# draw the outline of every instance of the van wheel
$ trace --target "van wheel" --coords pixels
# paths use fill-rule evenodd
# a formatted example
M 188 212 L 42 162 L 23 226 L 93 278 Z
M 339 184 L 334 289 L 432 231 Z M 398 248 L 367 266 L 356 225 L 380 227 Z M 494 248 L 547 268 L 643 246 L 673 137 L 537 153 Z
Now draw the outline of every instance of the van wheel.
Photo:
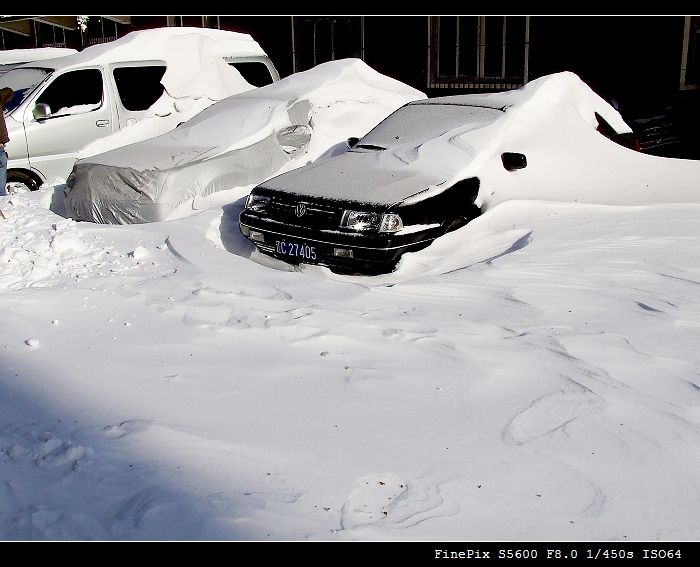
M 39 188 L 39 184 L 33 176 L 20 171 L 12 171 L 8 172 L 6 189 L 8 194 L 23 193 L 21 192 L 35 191 Z

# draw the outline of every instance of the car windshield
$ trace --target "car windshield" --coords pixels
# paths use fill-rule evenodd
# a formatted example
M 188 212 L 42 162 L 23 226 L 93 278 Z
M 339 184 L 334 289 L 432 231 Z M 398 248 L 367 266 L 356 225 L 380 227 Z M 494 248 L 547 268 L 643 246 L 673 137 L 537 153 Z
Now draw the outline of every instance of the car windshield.
M 9 87 L 14 91 L 14 95 L 11 101 L 5 105 L 4 111 L 8 113 L 12 111 L 20 105 L 26 98 L 53 70 L 48 68 L 30 67 L 14 68 L 0 76 L 0 88 Z
M 5 64 L 0 64 L 0 76 L 3 75 L 9 71 L 21 65 L 21 63 L 7 63 Z
M 430 140 L 438 137 L 456 128 L 460 128 L 465 131 L 484 126 L 503 116 L 503 112 L 496 109 L 463 105 L 422 103 L 424 104 L 409 104 L 397 110 L 378 125 L 359 141 L 352 149 L 381 150 L 392 147 L 409 145 L 416 147 Z

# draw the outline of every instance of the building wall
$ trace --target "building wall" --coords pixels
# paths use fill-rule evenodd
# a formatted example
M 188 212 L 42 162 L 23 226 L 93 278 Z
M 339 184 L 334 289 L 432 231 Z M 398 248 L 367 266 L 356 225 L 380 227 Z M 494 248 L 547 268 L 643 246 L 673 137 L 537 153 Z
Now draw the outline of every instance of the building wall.
M 429 44 L 434 48 L 439 37 L 434 30 L 439 17 L 414 16 L 132 16 L 129 24 L 101 22 L 99 16 L 91 16 L 87 32 L 59 29 L 45 23 L 32 22 L 30 37 L 5 31 L 2 35 L 5 49 L 53 45 L 79 49 L 96 42 L 122 36 L 131 31 L 172 25 L 207 26 L 251 34 L 271 57 L 282 77 L 330 59 L 349 56 L 360 57 L 380 72 L 404 82 L 433 96 L 471 92 L 479 88 L 488 90 L 488 85 L 449 83 L 442 88 L 429 88 L 429 78 L 436 70 L 428 65 Z M 698 105 L 698 90 L 680 92 L 681 58 L 686 18 L 681 16 L 531 16 L 529 22 L 528 80 L 565 69 L 575 72 L 604 98 L 617 100 L 630 115 L 641 115 L 676 103 L 692 111 Z M 491 51 L 493 40 L 487 34 L 487 50 Z M 696 47 L 692 43 L 690 60 L 695 59 Z M 460 16 L 459 20 L 477 19 L 479 16 Z M 694 42 L 698 41 L 694 26 L 691 34 Z M 501 16 L 487 16 L 493 22 Z M 691 71 L 697 75 L 697 61 Z M 490 89 L 501 90 L 496 82 Z
M 406 83 L 425 92 L 427 83 L 427 45 L 428 35 L 427 18 L 420 16 L 368 16 L 364 18 L 365 24 L 365 61 L 371 66 L 380 72 Z

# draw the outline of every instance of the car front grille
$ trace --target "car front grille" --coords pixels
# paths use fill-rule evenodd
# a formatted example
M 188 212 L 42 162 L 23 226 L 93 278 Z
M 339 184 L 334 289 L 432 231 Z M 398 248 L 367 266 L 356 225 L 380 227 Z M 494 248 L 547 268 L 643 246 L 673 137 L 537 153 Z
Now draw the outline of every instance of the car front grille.
M 327 204 L 300 200 L 290 197 L 282 197 L 274 196 L 265 209 L 267 218 L 275 221 L 312 228 L 325 229 L 337 229 L 340 225 L 344 208 Z

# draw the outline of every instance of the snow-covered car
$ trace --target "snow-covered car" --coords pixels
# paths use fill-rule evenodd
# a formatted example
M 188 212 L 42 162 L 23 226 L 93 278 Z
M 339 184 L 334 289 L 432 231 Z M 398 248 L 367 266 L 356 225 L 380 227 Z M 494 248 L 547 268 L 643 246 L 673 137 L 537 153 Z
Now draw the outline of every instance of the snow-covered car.
M 424 94 L 402 83 L 379 73 L 358 59 L 346 59 L 325 63 L 307 71 L 292 75 L 279 82 L 229 97 L 213 105 L 166 134 L 79 160 L 68 178 L 65 193 L 66 211 L 74 219 L 106 223 L 136 223 L 166 220 L 183 216 L 206 207 L 210 198 L 225 190 L 236 190 L 241 194 L 229 196 L 233 200 L 246 196 L 252 187 L 272 176 L 302 165 L 337 150 L 351 133 L 368 131 L 393 111 L 410 101 L 425 98 Z
M 211 29 L 172 27 L 132 32 L 114 41 L 90 46 L 81 52 L 19 65 L 0 75 L 0 87 L 11 87 L 16 94 L 5 108 L 9 142 L 5 145 L 8 156 L 8 180 L 12 188 L 35 190 L 44 182 L 67 178 L 79 153 L 85 156 L 86 146 L 101 148 L 118 146 L 123 142 L 154 136 L 170 130 L 211 104 L 228 96 L 256 88 L 245 76 L 261 76 L 252 69 L 260 69 L 270 82 L 280 78 L 271 61 L 257 42 L 247 34 Z M 154 115 L 161 117 L 153 123 L 149 118 Z M 19 54 L 19 58 L 39 56 Z
M 631 131 L 616 111 L 572 73 L 562 73 L 534 80 L 520 90 L 500 93 L 443 97 L 411 102 L 396 111 L 361 139 L 348 140 L 348 152 L 270 179 L 253 189 L 240 216 L 240 230 L 263 253 L 291 263 L 321 264 L 339 272 L 379 273 L 392 271 L 404 253 L 425 248 L 437 238 L 465 225 L 496 199 L 499 191 L 506 198 L 518 198 L 518 191 L 533 183 L 541 193 L 555 195 L 572 175 L 585 180 L 610 145 L 630 153 L 597 130 L 601 125 L 618 135 Z M 565 176 L 555 176 L 560 168 L 570 168 Z

